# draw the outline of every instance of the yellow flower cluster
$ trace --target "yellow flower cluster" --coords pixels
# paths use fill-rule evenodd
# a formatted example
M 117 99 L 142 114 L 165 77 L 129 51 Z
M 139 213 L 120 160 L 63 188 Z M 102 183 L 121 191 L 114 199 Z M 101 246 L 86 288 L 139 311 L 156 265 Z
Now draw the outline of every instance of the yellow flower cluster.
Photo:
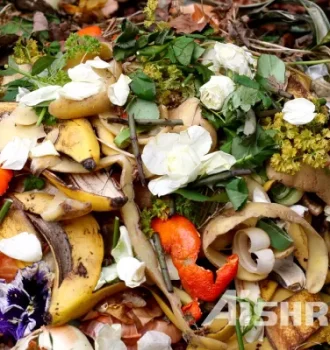
M 276 133 L 274 137 L 280 146 L 282 151 L 273 155 L 271 159 L 271 166 L 277 171 L 293 175 L 301 169 L 302 164 L 306 164 L 316 168 L 324 168 L 328 159 L 328 153 L 330 150 L 330 130 L 327 128 L 328 116 L 322 113 L 318 113 L 312 122 L 308 124 L 300 126 L 293 125 L 283 120 L 283 113 L 278 113 L 272 118 L 265 118 L 263 121 L 263 127 L 267 130 L 274 130 Z
M 39 51 L 37 41 L 36 41 L 32 39 L 27 40 L 26 44 L 23 44 L 22 39 L 20 39 L 16 44 L 14 48 L 14 52 L 13 56 L 16 63 L 19 64 L 23 64 L 34 63 L 38 58 L 42 56 L 42 53 Z

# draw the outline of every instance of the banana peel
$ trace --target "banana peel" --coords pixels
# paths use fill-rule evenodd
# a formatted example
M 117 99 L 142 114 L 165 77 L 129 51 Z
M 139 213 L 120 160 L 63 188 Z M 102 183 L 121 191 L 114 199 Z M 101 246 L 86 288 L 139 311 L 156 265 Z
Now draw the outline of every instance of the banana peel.
M 107 146 L 106 144 L 113 145 L 115 146 L 114 142 L 115 136 L 107 129 L 106 129 L 102 123 L 99 118 L 93 118 L 92 123 L 92 124 L 95 129 L 98 136 L 104 143 L 101 144 L 101 149 L 103 154 L 107 156 L 118 154 L 118 151 Z
M 43 174 L 49 182 L 68 197 L 84 203 L 91 203 L 93 211 L 109 211 L 118 209 L 124 205 L 127 201 L 127 197 L 118 189 L 113 181 L 104 174 L 94 173 L 96 174 L 77 175 L 77 177 L 71 176 L 72 179 L 77 179 L 75 186 L 67 184 L 53 173 L 47 170 L 44 170 Z M 90 186 L 97 183 L 97 187 Z M 85 186 L 82 189 L 80 185 Z M 103 186 L 106 182 L 107 186 Z M 97 193 L 98 189 L 100 193 Z
M 59 125 L 59 134 L 55 143 L 55 147 L 57 151 L 67 155 L 79 163 L 80 163 L 88 170 L 94 170 L 99 162 L 100 158 L 100 147 L 90 122 L 86 119 L 82 118 L 78 118 L 78 119 L 62 121 Z
M 311 293 L 316 293 L 320 291 L 324 284 L 328 273 L 328 251 L 323 239 L 310 224 L 296 213 L 285 206 L 273 203 L 248 203 L 243 210 L 236 212 L 232 210 L 228 210 L 222 213 L 222 215 L 215 218 L 210 221 L 205 228 L 203 234 L 203 249 L 208 260 L 218 267 L 222 266 L 225 256 L 224 254 L 214 249 L 213 245 L 215 241 L 221 239 L 221 236 L 234 229 L 239 225 L 244 223 L 247 219 L 264 217 L 269 218 L 279 218 L 289 223 L 294 223 L 300 225 L 304 230 L 307 236 L 308 245 L 308 261 L 305 265 L 306 275 L 306 289 Z M 246 278 L 237 277 L 244 280 Z M 290 230 L 287 232 L 290 234 Z
M 86 202 L 82 202 L 72 199 L 68 198 L 63 195 L 53 195 L 45 192 L 41 192 L 27 191 L 29 192 L 17 193 L 13 194 L 16 199 L 23 205 L 25 211 L 40 215 L 45 221 L 58 221 L 71 219 L 83 216 L 91 212 L 92 211 L 92 207 L 91 203 Z

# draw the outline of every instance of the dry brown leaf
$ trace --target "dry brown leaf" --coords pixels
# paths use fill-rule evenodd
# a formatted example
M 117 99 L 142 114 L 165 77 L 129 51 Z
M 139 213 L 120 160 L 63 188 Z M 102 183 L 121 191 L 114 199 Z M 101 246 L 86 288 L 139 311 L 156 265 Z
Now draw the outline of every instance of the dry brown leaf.
M 198 22 L 193 19 L 193 15 L 191 14 L 183 14 L 171 20 L 169 24 L 173 28 L 175 28 L 177 33 L 181 33 L 188 34 L 192 33 L 196 31 L 202 31 L 205 27 L 206 26 L 208 21 L 203 18 L 201 18 Z

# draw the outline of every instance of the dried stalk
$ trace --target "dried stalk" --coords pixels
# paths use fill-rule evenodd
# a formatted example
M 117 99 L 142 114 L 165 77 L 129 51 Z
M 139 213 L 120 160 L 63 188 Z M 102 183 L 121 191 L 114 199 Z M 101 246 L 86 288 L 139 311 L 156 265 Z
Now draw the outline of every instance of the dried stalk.
M 219 174 L 212 175 L 201 179 L 192 184 L 192 187 L 199 187 L 203 186 L 212 185 L 220 181 L 226 180 L 233 177 L 238 176 L 249 175 L 253 172 L 249 169 L 234 169 L 236 170 L 231 170 L 223 172 Z
M 139 148 L 136 130 L 136 126 L 135 122 L 134 115 L 129 115 L 128 123 L 129 125 L 130 133 L 130 137 L 134 154 L 136 159 L 139 176 L 142 186 L 146 186 L 146 182 L 144 173 L 143 168 L 140 150 Z
M 162 275 L 168 292 L 172 293 L 173 291 L 173 286 L 170 277 L 166 262 L 164 251 L 162 246 L 161 243 L 159 234 L 155 231 L 152 236 L 152 240 L 154 244 L 155 249 L 159 263 Z
M 135 124 L 139 125 L 148 126 L 171 126 L 184 125 L 183 120 L 179 119 L 168 120 L 164 119 L 135 119 Z M 107 118 L 107 122 L 110 123 L 116 123 L 120 124 L 127 125 L 129 124 L 129 120 L 125 119 L 119 117 L 117 118 Z

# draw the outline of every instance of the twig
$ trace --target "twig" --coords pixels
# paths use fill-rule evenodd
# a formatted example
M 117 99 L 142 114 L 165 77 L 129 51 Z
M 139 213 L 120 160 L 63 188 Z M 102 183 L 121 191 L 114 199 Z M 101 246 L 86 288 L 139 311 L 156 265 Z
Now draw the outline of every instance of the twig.
M 184 125 L 183 120 L 179 119 L 168 120 L 164 119 L 135 119 L 135 123 L 139 125 L 148 126 L 171 126 Z M 117 118 L 107 118 L 107 122 L 110 123 L 117 123 L 127 125 L 129 124 L 129 120 L 125 119 L 119 117 Z
M 113 250 L 116 246 L 118 242 L 119 238 L 119 227 L 120 221 L 118 217 L 116 216 L 114 220 L 113 236 L 112 241 L 112 248 Z
M 140 150 L 139 148 L 136 130 L 135 120 L 133 114 L 131 114 L 128 119 L 130 132 L 130 137 L 134 154 L 137 162 L 137 165 L 139 176 L 142 186 L 146 186 L 146 182 L 144 173 L 143 168 Z
M 272 110 L 261 111 L 257 113 L 257 116 L 260 118 L 264 118 L 269 116 L 273 116 L 277 113 L 281 111 L 280 109 L 270 109 Z
M 165 284 L 168 291 L 168 292 L 172 293 L 173 291 L 173 286 L 170 277 L 165 258 L 163 247 L 162 247 L 159 234 L 155 231 L 152 236 L 152 238 L 157 256 L 161 270 L 162 275 L 164 279 Z
M 0 224 L 2 223 L 6 216 L 13 202 L 11 199 L 6 199 L 2 207 L 1 206 L 0 215 Z
M 286 61 L 286 65 L 290 65 L 288 66 L 295 65 L 312 65 L 324 63 L 330 63 L 330 59 L 322 59 L 324 60 L 319 60 L 303 61 L 287 62 Z
M 201 179 L 192 184 L 192 187 L 199 187 L 203 186 L 212 185 L 220 181 L 226 180 L 233 177 L 237 176 L 250 175 L 253 171 L 249 169 L 233 169 L 235 170 L 231 170 L 223 172 L 219 174 L 212 175 Z

